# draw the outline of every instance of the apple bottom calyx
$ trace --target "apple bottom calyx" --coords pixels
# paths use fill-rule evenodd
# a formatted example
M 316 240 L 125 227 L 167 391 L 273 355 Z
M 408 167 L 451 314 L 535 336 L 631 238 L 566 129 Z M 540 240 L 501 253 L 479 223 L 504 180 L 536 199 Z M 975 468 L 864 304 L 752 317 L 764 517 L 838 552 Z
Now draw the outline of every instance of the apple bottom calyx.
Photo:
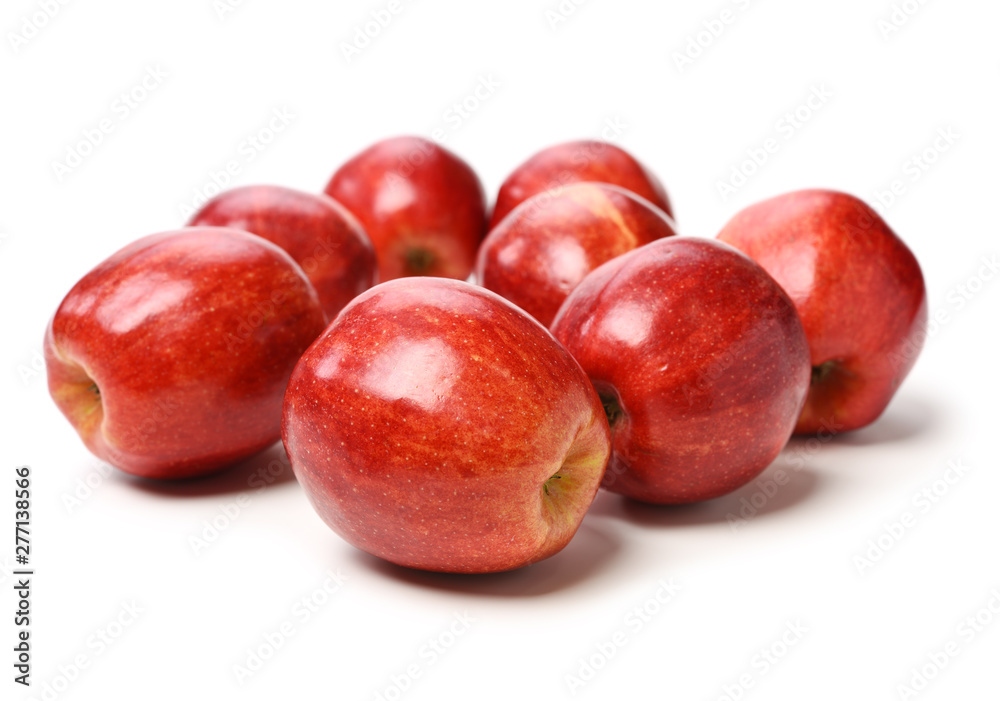
M 846 420 L 844 405 L 845 398 L 863 391 L 866 384 L 866 378 L 851 369 L 849 362 L 843 359 L 830 359 L 812 367 L 808 397 L 795 429 L 795 435 L 813 435 L 824 431 L 829 423 L 840 426 L 840 422 Z
M 347 305 L 297 363 L 284 397 L 282 435 L 293 470 L 315 509 L 330 528 L 355 547 L 400 566 L 438 572 L 483 573 L 516 569 L 556 554 L 569 543 L 597 493 L 611 450 L 608 428 L 597 394 L 583 369 L 543 326 L 493 292 L 466 282 L 435 277 L 400 277 L 373 287 Z M 431 241 L 425 248 L 439 250 Z
M 53 352 L 57 355 L 50 362 L 59 378 L 58 387 L 54 391 L 57 404 L 67 415 L 71 423 L 86 439 L 98 431 L 104 419 L 104 409 L 100 387 L 83 366 L 59 353 Z
M 549 478 L 543 485 L 543 490 L 546 495 L 550 495 L 549 486 L 551 482 L 555 489 L 555 484 L 551 481 L 562 479 L 562 475 L 556 473 Z

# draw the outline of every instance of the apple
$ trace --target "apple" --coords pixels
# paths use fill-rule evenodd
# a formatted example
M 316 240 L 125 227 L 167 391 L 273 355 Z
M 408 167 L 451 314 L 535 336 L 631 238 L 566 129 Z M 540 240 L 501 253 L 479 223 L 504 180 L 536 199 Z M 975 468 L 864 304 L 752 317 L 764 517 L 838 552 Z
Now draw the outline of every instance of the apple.
M 502 184 L 491 216 L 490 229 L 494 228 L 520 203 L 541 192 L 576 182 L 604 182 L 622 187 L 650 201 L 672 217 L 671 206 L 665 189 L 657 177 L 625 150 L 604 141 L 582 140 L 558 144 L 538 152 L 514 170 Z
M 472 270 L 476 251 L 486 231 L 485 194 L 479 178 L 468 164 L 445 148 L 423 138 L 404 136 L 378 142 L 352 158 L 334 173 L 326 188 L 326 194 L 340 202 L 360 220 L 375 247 L 380 280 L 385 281 L 406 276 L 430 276 L 466 279 Z
M 300 267 L 279 247 L 253 234 L 233 229 L 196 227 L 147 236 L 125 247 L 87 273 L 64 298 L 47 327 L 44 348 L 50 394 L 91 452 L 106 462 L 134 475 L 162 479 L 191 477 L 210 473 L 268 447 L 279 438 L 282 396 L 297 358 L 322 331 L 326 320 L 315 291 Z
M 463 281 L 418 277 L 380 283 L 351 302 L 303 356 L 293 372 L 285 398 L 282 434 L 291 465 L 313 506 L 329 527 L 357 548 L 396 564 L 430 571 L 478 573 L 515 569 L 553 555 L 570 541 L 597 492 L 609 455 L 609 430 L 600 400 L 578 364 L 542 325 L 496 294 Z
M 810 374 L 808 346 L 793 303 L 775 281 L 754 261 L 731 247 L 709 239 L 672 237 L 660 239 L 609 261 L 591 272 L 567 298 L 553 323 L 552 332 L 582 365 L 602 399 L 612 431 L 612 453 L 603 484 L 607 489 L 650 504 L 680 504 L 710 499 L 730 492 L 752 480 L 770 464 L 789 440 L 808 390 Z
M 242 229 L 258 235 L 280 246 L 300 265 L 314 286 L 327 316 L 332 319 L 351 299 L 375 284 L 376 266 L 374 249 L 359 221 L 342 205 L 329 197 L 273 185 L 259 185 L 236 188 L 222 193 L 208 202 L 191 219 L 188 226 L 209 226 Z
M 589 272 L 604 262 L 654 240 L 675 234 L 673 223 L 661 210 L 642 198 L 620 187 L 603 183 L 580 182 L 540 193 L 523 202 L 487 235 L 480 247 L 476 268 L 477 281 L 530 313 L 542 324 L 548 326 L 566 297 Z
M 761 264 L 790 295 L 803 322 L 810 348 L 812 376 L 808 397 L 796 429 L 797 434 L 834 433 L 861 428 L 878 419 L 915 362 L 923 344 L 927 325 L 926 289 L 921 269 L 913 253 L 874 210 L 857 198 L 841 192 L 815 189 L 788 193 L 753 205 L 736 214 L 718 235 L 718 239 L 737 247 Z

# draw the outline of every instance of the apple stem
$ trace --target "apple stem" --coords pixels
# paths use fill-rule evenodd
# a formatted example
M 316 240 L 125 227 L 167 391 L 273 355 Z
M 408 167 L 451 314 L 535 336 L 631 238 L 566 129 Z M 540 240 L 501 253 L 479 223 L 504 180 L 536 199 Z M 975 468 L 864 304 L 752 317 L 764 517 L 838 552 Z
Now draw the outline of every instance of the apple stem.
M 93 383 L 88 389 L 90 391 L 95 392 L 93 393 L 99 397 L 100 397 L 101 393 L 99 387 L 95 384 L 97 383 Z

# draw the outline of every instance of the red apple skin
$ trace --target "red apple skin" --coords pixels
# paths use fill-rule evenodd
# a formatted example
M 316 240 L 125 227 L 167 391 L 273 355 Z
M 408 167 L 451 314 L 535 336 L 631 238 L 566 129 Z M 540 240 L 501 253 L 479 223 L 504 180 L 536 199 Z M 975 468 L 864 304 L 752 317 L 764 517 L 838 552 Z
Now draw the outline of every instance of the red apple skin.
M 923 344 L 927 325 L 926 289 L 921 269 L 915 256 L 872 208 L 850 194 L 817 189 L 793 192 L 755 204 L 738 213 L 717 236 L 759 262 L 790 295 L 803 322 L 809 344 L 813 372 L 812 385 L 795 433 L 799 434 L 834 433 L 861 428 L 875 421 L 884 411 L 898 387 L 913 366 Z
M 349 160 L 334 173 L 326 188 L 326 194 L 340 202 L 360 220 L 375 247 L 380 280 L 386 281 L 406 276 L 429 276 L 466 279 L 472 270 L 477 249 L 486 231 L 485 193 L 477 175 L 465 161 L 437 144 L 419 137 L 403 136 L 378 142 Z
M 353 298 L 376 283 L 377 272 L 374 248 L 359 221 L 342 205 L 329 197 L 273 185 L 259 185 L 233 189 L 222 193 L 211 200 L 193 216 L 188 226 L 227 227 L 249 231 L 276 244 L 290 254 L 307 275 L 315 288 L 328 318 L 332 318 Z
M 325 317 L 313 287 L 291 257 L 278 246 L 247 232 L 222 228 L 197 227 L 147 236 L 121 249 L 81 279 L 60 304 L 47 329 L 44 346 L 50 394 L 94 455 L 132 475 L 173 480 L 207 474 L 270 446 L 279 438 L 282 395 L 297 359 L 325 327 Z
M 377 285 L 350 303 L 296 365 L 284 402 L 283 437 L 293 470 L 318 513 L 331 528 L 356 547 L 396 564 L 424 570 L 463 573 L 495 572 L 519 568 L 557 553 L 570 541 L 598 489 L 609 456 L 609 431 L 601 402 L 577 362 L 536 321 L 494 293 L 464 282 L 429 278 L 406 278 Z
M 604 183 L 582 182 L 540 193 L 522 203 L 488 234 L 479 250 L 476 269 L 476 280 L 528 312 L 544 325 L 550 325 L 564 299 L 590 271 L 607 261 L 654 240 L 676 234 L 673 223 L 661 210 L 642 198 L 622 188 Z
M 547 190 L 577 182 L 602 182 L 622 187 L 650 201 L 672 217 L 671 206 L 665 188 L 656 176 L 625 150 L 604 141 L 582 140 L 554 145 L 535 154 L 511 173 L 500 188 L 490 221 L 490 229 L 494 228 L 518 205 L 529 198 Z
M 759 265 L 729 246 L 711 240 L 687 237 L 663 238 L 597 267 L 566 299 L 551 330 L 582 365 L 604 401 L 612 429 L 612 455 L 604 481 L 605 488 L 651 504 L 682 504 L 719 497 L 749 482 L 772 462 L 790 437 L 808 390 L 810 371 L 805 335 L 790 299 Z

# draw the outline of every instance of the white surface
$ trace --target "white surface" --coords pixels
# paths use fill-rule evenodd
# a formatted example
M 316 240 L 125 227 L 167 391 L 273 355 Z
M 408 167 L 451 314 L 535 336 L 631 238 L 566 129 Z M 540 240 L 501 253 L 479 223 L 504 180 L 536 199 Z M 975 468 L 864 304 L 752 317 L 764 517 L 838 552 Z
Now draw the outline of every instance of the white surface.
M 996 470 L 998 281 L 975 282 L 985 256 L 996 256 L 1000 44 L 995 41 L 1000 5 L 985 1 L 901 3 L 917 12 L 887 39 L 877 25 L 893 13 L 893 2 L 585 2 L 553 29 L 545 15 L 560 3 L 411 1 L 350 65 L 338 48 L 386 2 L 332 3 L 249 0 L 220 20 L 211 0 L 151 4 L 106 0 L 68 3 L 16 54 L 7 36 L 0 51 L 0 92 L 4 97 L 0 183 L 0 280 L 3 286 L 2 418 L 5 452 L 0 523 L 13 530 L 13 466 L 34 468 L 33 687 L 29 695 L 11 681 L 13 626 L 9 613 L 0 628 L 3 698 L 40 698 L 45 684 L 57 683 L 58 699 L 295 698 L 374 699 L 411 665 L 420 673 L 399 699 L 571 698 L 566 677 L 617 633 L 625 643 L 575 698 L 725 698 L 726 687 L 749 679 L 746 699 L 901 699 L 897 686 L 954 638 L 960 651 L 915 699 L 995 698 L 1000 613 L 971 640 L 958 627 L 1000 591 L 1000 477 Z M 73 283 L 96 263 L 139 235 L 175 227 L 186 219 L 179 208 L 231 159 L 241 168 L 233 184 L 269 182 L 318 191 L 343 159 L 384 135 L 444 129 L 447 144 L 475 165 L 492 197 L 506 173 L 539 147 L 571 138 L 600 136 L 608 119 L 626 124 L 617 140 L 663 176 L 684 234 L 711 236 L 740 208 L 770 195 L 811 185 L 845 189 L 869 199 L 899 178 L 907 189 L 886 215 L 924 265 L 932 311 L 947 314 L 885 417 L 868 429 L 816 446 L 797 443 L 766 475 L 784 469 L 793 477 L 743 529 L 733 530 L 726 520 L 757 487 L 699 507 L 648 509 L 602 493 L 567 551 L 525 571 L 490 577 L 444 577 L 401 571 L 351 549 L 321 523 L 292 479 L 256 492 L 249 481 L 278 451 L 208 482 L 161 487 L 101 471 L 48 398 L 43 375 L 30 375 L 48 317 Z M 727 202 L 715 182 L 770 136 L 780 150 Z M 688 69 L 679 73 L 670 55 L 726 7 L 734 20 Z M 51 164 L 105 117 L 114 129 L 76 171 L 58 183 Z M 907 511 L 917 522 L 873 567 L 859 575 L 853 558 Z M 239 684 L 233 668 L 285 622 L 295 632 L 260 670 Z M 241 495 L 251 501 L 208 549 L 196 555 L 188 540 Z M 959 138 L 916 182 L 902 168 L 950 126 Z M 924 513 L 913 495 L 943 477 L 951 460 L 974 467 Z M 779 121 L 815 88 L 833 94 L 789 139 Z M 295 117 L 253 161 L 244 141 L 284 107 Z M 140 82 L 150 66 L 167 75 L 128 117 L 115 98 Z M 143 611 L 106 650 L 92 637 L 134 600 Z M 681 588 L 640 630 L 627 615 L 656 595 L 663 579 Z M 11 0 L 0 13 L 0 30 L 17 31 L 39 6 L 28 0 Z M 774 666 L 756 657 L 799 621 L 807 630 Z M 306 617 L 300 598 L 316 596 L 331 570 L 347 577 L 341 589 Z M 442 655 L 432 655 L 426 641 L 446 635 L 457 613 L 476 619 Z M 466 119 L 448 111 L 490 77 L 497 86 Z M 56 676 L 81 654 L 89 664 L 67 687 Z M 97 484 L 77 508 L 64 501 L 88 478 Z M 12 580 L 4 577 L 0 607 L 13 611 Z M 978 291 L 959 309 L 956 286 L 971 284 Z M 14 539 L 4 536 L 0 560 L 10 565 Z

